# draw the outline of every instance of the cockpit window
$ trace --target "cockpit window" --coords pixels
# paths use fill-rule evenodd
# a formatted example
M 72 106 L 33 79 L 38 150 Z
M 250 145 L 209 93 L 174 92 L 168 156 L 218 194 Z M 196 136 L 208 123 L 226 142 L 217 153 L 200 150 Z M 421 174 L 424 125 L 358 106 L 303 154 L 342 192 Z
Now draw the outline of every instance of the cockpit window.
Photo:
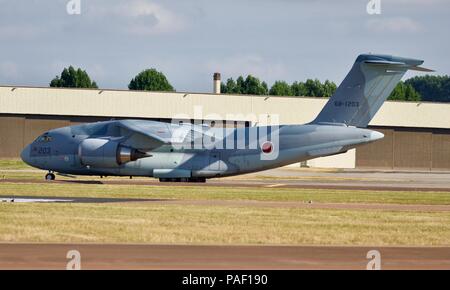
M 38 137 L 36 141 L 42 143 L 47 143 L 52 141 L 52 137 L 46 134 L 43 135 L 39 137 Z

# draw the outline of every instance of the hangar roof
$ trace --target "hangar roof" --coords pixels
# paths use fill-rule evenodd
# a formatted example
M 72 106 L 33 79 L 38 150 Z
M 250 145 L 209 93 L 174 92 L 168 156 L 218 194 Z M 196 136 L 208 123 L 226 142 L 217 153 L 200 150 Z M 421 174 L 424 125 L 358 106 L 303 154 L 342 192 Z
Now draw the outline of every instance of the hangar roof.
M 0 113 L 5 114 L 60 115 L 81 116 L 154 118 L 201 119 L 219 119 L 241 121 L 252 120 L 251 115 L 258 117 L 267 114 L 271 116 L 272 122 L 276 122 L 277 115 L 280 124 L 300 124 L 312 121 L 326 103 L 327 99 L 322 98 L 234 95 L 225 95 L 173 92 L 151 92 L 119 90 L 74 89 L 0 86 Z M 450 128 L 450 104 L 442 103 L 416 102 L 396 102 L 388 101 L 382 107 L 370 124 L 376 126 L 390 126 L 436 128 Z

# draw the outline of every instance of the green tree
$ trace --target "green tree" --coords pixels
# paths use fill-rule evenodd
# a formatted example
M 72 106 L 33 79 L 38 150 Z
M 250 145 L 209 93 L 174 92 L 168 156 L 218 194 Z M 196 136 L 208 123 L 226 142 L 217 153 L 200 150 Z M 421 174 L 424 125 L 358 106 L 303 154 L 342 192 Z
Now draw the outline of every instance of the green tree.
M 417 76 L 407 80 L 405 83 L 412 86 L 421 96 L 423 101 L 444 102 L 450 102 L 450 77 L 446 75 L 444 76 L 438 76 L 426 75 L 424 76 Z
M 225 85 L 222 81 L 221 86 L 221 92 L 224 94 L 236 94 L 237 89 L 237 85 L 235 81 L 231 78 L 229 78 Z
M 314 97 L 321 97 L 325 95 L 324 89 L 321 83 L 318 79 L 313 80 L 308 78 L 305 84 L 307 96 Z
M 328 80 L 326 80 L 323 85 L 323 89 L 324 95 L 321 97 L 330 97 L 334 94 L 337 89 L 337 85 L 333 82 L 331 82 Z
M 279 96 L 291 96 L 293 95 L 292 90 L 290 85 L 284 81 L 276 81 L 269 91 L 270 95 Z
M 244 82 L 244 90 L 245 94 L 256 95 L 266 95 L 268 94 L 268 90 L 267 85 L 265 82 L 261 82 L 258 78 L 248 75 Z
M 405 86 L 403 83 L 399 83 L 394 89 L 391 94 L 388 98 L 388 100 L 393 100 L 404 101 L 405 99 Z
M 327 80 L 322 84 L 318 79 L 313 80 L 311 79 L 307 79 L 306 82 L 294 82 L 291 87 L 293 95 L 298 96 L 321 97 L 330 97 L 333 95 L 337 88 L 336 84 Z
M 421 99 L 421 95 L 409 84 L 407 84 L 403 82 L 399 82 L 391 94 L 388 98 L 388 100 L 409 101 L 420 101 Z
M 153 69 L 148 69 L 143 71 L 130 81 L 128 88 L 131 90 L 160 91 L 174 91 L 174 89 L 167 79 L 163 73 L 156 70 L 157 69 L 151 68 Z
M 244 76 L 239 76 L 236 82 L 231 78 L 228 79 L 225 84 L 223 82 L 221 85 L 221 92 L 225 94 L 238 94 L 261 95 L 268 95 L 268 87 L 266 83 L 261 81 L 257 78 L 249 74 L 244 80 Z
M 295 81 L 291 86 L 292 94 L 295 96 L 307 96 L 307 90 L 305 84 L 305 83 Z
M 95 81 L 92 81 L 86 71 L 79 69 L 81 68 L 75 69 L 72 65 L 68 68 L 64 68 L 62 72 L 60 77 L 56 76 L 50 83 L 50 87 L 57 87 L 78 88 L 98 88 L 98 87 Z
M 405 100 L 408 101 L 413 101 L 417 102 L 422 100 L 421 94 L 417 92 L 414 88 L 414 87 L 408 84 L 405 84 L 406 87 L 405 92 Z
M 243 94 L 247 93 L 245 91 L 245 82 L 243 77 L 241 76 L 240 75 L 237 79 L 236 84 L 236 93 L 239 94 Z

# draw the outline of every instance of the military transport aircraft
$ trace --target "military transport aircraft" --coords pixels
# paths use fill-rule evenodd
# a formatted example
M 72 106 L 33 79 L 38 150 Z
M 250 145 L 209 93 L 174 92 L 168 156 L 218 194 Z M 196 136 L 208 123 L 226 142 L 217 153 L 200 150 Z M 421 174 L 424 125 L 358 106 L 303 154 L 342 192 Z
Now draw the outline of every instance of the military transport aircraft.
M 180 122 L 167 123 L 143 120 L 115 120 L 65 127 L 45 132 L 23 150 L 21 157 L 28 165 L 49 171 L 45 177 L 48 181 L 55 179 L 55 173 L 77 175 L 118 176 L 144 176 L 157 178 L 161 181 L 202 182 L 209 178 L 229 176 L 265 170 L 303 161 L 318 157 L 339 154 L 361 145 L 376 141 L 384 137 L 382 133 L 365 129 L 407 70 L 431 71 L 420 66 L 424 61 L 408 58 L 370 54 L 363 54 L 358 56 L 351 70 L 315 120 L 305 125 L 280 125 L 225 129 L 199 124 L 187 124 Z M 292 108 L 300 114 L 302 108 Z

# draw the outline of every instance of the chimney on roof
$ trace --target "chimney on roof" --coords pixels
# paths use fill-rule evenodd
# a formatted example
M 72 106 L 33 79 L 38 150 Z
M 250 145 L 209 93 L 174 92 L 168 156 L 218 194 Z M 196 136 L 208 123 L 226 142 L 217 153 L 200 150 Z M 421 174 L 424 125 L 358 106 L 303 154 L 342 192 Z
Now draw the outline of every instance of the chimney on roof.
M 221 77 L 220 73 L 216 72 L 213 77 L 214 82 L 213 93 L 216 94 L 221 94 Z

